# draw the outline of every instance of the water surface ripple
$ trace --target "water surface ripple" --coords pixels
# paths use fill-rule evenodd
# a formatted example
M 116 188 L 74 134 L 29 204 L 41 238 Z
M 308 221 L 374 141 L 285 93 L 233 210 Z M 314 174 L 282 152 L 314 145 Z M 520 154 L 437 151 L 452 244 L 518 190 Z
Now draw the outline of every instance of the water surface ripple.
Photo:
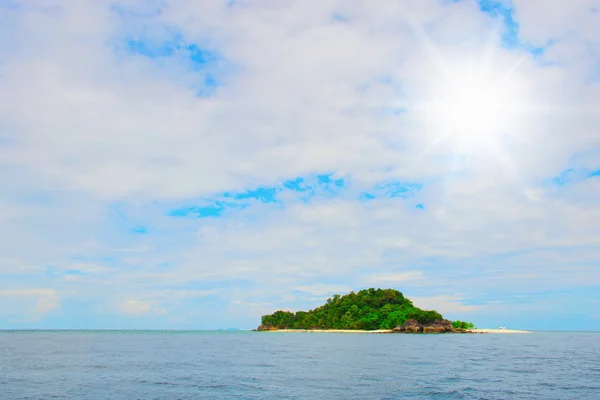
M 238 332 L 82 331 L 1 331 L 0 336 L 0 399 L 223 399 L 228 398 L 251 399 L 582 399 L 600 399 L 600 333 L 538 332 L 528 335 L 396 335 Z

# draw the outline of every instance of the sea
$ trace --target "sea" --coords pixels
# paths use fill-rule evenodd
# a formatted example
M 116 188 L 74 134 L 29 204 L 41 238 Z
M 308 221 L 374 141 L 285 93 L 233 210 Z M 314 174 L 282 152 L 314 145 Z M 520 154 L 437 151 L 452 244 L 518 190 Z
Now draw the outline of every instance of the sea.
M 511 399 L 600 399 L 600 332 L 535 332 L 531 334 L 456 334 L 434 335 L 334 333 L 291 333 L 235 331 L 0 331 L 0 399 L 170 399 Z

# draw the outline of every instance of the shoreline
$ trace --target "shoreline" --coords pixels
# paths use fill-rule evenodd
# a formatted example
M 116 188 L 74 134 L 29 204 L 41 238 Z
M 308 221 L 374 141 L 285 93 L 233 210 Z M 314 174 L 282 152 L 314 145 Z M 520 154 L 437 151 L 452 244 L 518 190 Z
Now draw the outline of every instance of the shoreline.
M 262 332 L 272 332 L 295 333 L 349 333 L 372 334 L 390 334 L 394 333 L 392 329 L 369 330 L 356 330 L 334 329 L 275 329 L 273 330 L 267 330 Z M 494 329 L 483 328 L 481 329 L 472 329 L 461 332 L 448 332 L 448 334 L 464 334 L 462 333 L 471 334 L 530 334 L 533 332 L 524 330 Z M 411 334 L 424 334 L 422 333 L 408 333 Z M 425 333 L 429 335 L 434 333 Z
M 316 329 L 277 329 L 275 330 L 269 330 L 264 332 L 290 332 L 295 333 L 293 332 L 318 333 L 356 333 L 377 334 L 392 333 L 392 329 L 368 330 L 356 330 L 334 329 L 322 329 L 324 330 Z
M 499 329 L 493 329 L 483 328 L 481 329 L 475 329 L 467 330 L 468 333 L 482 333 L 501 334 L 530 334 L 533 332 L 525 330 Z

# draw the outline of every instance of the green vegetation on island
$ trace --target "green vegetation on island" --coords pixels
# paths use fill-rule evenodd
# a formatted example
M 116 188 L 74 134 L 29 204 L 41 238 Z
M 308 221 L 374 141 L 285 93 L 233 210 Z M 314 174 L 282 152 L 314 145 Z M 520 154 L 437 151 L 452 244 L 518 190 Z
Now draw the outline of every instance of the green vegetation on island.
M 299 311 L 295 313 L 287 311 L 277 311 L 272 314 L 262 316 L 262 324 L 259 330 L 286 329 L 327 329 L 364 330 L 393 329 L 404 325 L 409 321 L 413 324 L 421 325 L 421 332 L 424 325 L 445 323 L 450 331 L 473 328 L 473 323 L 458 321 L 450 324 L 438 311 L 424 310 L 417 307 L 399 291 L 392 289 L 377 289 L 371 288 L 341 296 L 336 294 L 322 306 L 309 311 Z
M 475 328 L 474 324 L 470 322 L 458 321 L 459 320 L 451 322 L 454 329 L 465 329 L 463 330 L 473 329 Z

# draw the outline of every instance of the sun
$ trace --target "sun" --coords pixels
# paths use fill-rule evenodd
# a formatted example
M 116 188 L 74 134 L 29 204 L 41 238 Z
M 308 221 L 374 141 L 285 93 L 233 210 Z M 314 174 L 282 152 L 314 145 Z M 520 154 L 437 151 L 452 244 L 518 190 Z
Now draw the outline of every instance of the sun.
M 425 90 L 420 108 L 421 123 L 434 138 L 434 146 L 444 142 L 451 143 L 455 152 L 460 154 L 481 153 L 490 150 L 496 152 L 503 137 L 512 133 L 518 128 L 525 99 L 523 85 L 515 71 L 515 66 L 501 69 L 492 67 L 458 62 L 445 64 L 443 72 L 437 77 L 433 77 Z
M 508 112 L 511 105 L 516 101 L 510 90 L 504 85 L 489 78 L 469 77 L 459 76 L 443 85 L 435 96 L 437 100 L 433 102 L 433 111 L 443 127 L 459 137 L 469 140 L 475 140 L 480 136 L 491 129 L 496 130 L 503 124 L 503 119 L 511 117 Z

